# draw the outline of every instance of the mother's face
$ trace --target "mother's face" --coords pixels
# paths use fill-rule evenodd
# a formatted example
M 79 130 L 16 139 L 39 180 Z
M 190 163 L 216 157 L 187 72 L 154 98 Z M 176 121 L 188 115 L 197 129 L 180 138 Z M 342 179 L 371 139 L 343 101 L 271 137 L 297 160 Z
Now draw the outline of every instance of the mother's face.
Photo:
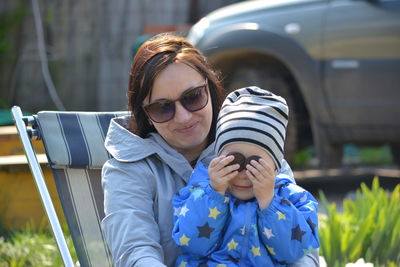
M 170 120 L 163 123 L 150 122 L 171 147 L 184 154 L 192 150 L 203 150 L 207 145 L 207 140 L 212 121 L 212 104 L 209 96 L 208 103 L 204 108 L 195 112 L 191 112 L 185 109 L 179 101 L 175 101 L 175 116 Z M 194 69 L 185 64 L 177 62 L 170 65 L 157 75 L 155 79 L 150 93 L 143 102 L 144 105 L 148 104 L 160 99 L 177 100 L 185 90 L 203 85 L 206 79 Z M 207 87 L 207 94 L 209 94 Z

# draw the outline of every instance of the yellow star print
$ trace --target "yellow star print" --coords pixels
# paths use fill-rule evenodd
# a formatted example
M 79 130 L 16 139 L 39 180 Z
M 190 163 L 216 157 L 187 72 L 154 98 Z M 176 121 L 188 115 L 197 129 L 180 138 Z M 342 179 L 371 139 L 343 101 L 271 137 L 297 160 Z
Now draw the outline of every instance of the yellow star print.
M 270 253 L 270 254 L 275 255 L 276 255 L 276 251 L 275 253 L 274 248 L 266 246 L 268 250 Z
M 278 216 L 278 220 L 282 220 L 280 219 L 286 220 L 286 215 L 279 211 L 276 212 L 276 213 Z
M 215 219 L 217 218 L 217 217 L 220 213 L 220 212 L 217 208 L 217 207 L 212 208 L 214 209 L 209 208 L 210 213 L 209 213 L 208 217 Z
M 232 250 L 236 250 L 236 248 L 238 245 L 238 243 L 233 240 L 235 239 L 233 239 L 227 244 L 228 246 L 228 251 Z
M 217 267 L 227 267 L 227 265 L 225 264 L 218 264 Z
M 185 245 L 188 246 L 189 244 L 190 238 L 188 238 L 184 233 L 181 238 L 178 240 L 180 240 L 180 244 L 181 246 Z
M 251 252 L 252 250 L 253 256 L 253 257 L 260 256 L 261 256 L 260 251 L 260 247 L 256 247 L 252 245 Z
M 178 267 L 186 267 L 187 266 L 187 262 L 183 261 L 182 260 Z

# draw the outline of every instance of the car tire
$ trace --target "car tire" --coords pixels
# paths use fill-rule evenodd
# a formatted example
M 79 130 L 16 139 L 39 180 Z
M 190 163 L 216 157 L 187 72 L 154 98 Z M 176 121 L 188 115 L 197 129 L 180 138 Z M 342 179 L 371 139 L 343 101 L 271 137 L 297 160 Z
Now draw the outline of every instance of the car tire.
M 390 146 L 393 159 L 393 163 L 400 167 L 400 144 L 398 143 L 393 143 L 395 144 L 391 144 L 391 146 Z
M 287 127 L 284 152 L 285 159 L 290 163 L 293 161 L 295 152 L 297 151 L 298 137 L 296 114 L 296 109 L 289 82 L 285 78 L 283 74 L 278 70 L 264 66 L 243 65 L 232 69 L 227 74 L 228 76 L 224 82 L 226 90 L 229 92 L 239 88 L 251 86 L 256 86 L 265 89 L 285 98 L 286 101 L 289 107 L 289 122 Z
M 343 150 L 343 146 L 339 144 L 335 144 L 331 143 L 327 130 L 314 122 L 312 123 L 313 135 L 314 143 L 318 160 L 318 166 L 321 168 L 335 168 L 340 166 L 342 162 Z

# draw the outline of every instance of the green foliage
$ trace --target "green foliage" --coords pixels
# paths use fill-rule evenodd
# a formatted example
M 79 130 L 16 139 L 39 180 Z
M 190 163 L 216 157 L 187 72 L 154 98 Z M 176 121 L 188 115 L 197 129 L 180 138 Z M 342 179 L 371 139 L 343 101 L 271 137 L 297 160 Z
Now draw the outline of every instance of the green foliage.
M 9 39 L 8 40 L 8 36 L 13 29 L 14 29 L 22 23 L 25 17 L 27 12 L 27 8 L 23 5 L 20 5 L 20 6 L 16 8 L 9 13 L 5 14 L 1 14 L 0 19 L 0 66 L 4 59 L 4 55 L 5 55 L 11 51 L 12 45 Z
M 360 161 L 366 164 L 378 164 L 376 165 L 383 164 L 389 164 L 393 162 L 393 159 L 389 145 L 384 145 L 386 146 L 376 147 L 366 147 L 360 150 Z
M 296 152 L 293 159 L 292 166 L 295 168 L 302 168 L 309 167 L 311 160 L 316 156 L 314 147 L 311 147 L 311 146 L 304 149 L 302 149 Z
M 329 266 L 343 266 L 349 262 L 355 262 L 360 258 L 364 258 L 366 262 L 372 262 L 376 266 L 400 266 L 400 256 L 399 252 L 400 246 L 400 184 L 396 186 L 392 193 L 385 192 L 379 185 L 379 179 L 375 177 L 370 189 L 363 182 L 361 185 L 361 190 L 357 190 L 355 200 L 345 199 L 343 202 L 343 213 L 337 212 L 335 203 L 329 204 L 323 192 L 320 190 L 320 197 L 322 205 L 326 211 L 326 217 L 321 216 L 319 231 L 321 247 L 320 251 Z
M 32 222 L 27 224 L 26 228 L 21 231 L 8 231 L 5 236 L 0 236 L 0 267 L 12 267 L 35 266 L 63 266 L 62 259 L 52 234 L 48 228 L 47 223 L 43 223 L 39 227 L 35 227 Z M 63 226 L 67 244 L 71 251 L 72 257 L 75 262 L 78 260 L 73 246 L 72 239 L 66 230 L 67 226 Z

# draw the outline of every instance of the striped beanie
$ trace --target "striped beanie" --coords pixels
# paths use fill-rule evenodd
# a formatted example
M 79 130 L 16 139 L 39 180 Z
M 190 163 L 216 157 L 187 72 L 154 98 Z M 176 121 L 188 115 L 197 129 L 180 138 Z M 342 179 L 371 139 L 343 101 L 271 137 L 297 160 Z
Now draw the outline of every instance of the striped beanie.
M 266 90 L 255 87 L 249 87 L 236 90 L 230 93 L 224 101 L 219 114 L 217 122 L 215 148 L 219 155 L 224 147 L 231 143 L 244 142 L 256 145 L 263 149 L 270 154 L 275 163 L 277 168 L 281 168 L 282 161 L 284 154 L 284 144 L 288 119 L 288 108 L 285 99 Z

